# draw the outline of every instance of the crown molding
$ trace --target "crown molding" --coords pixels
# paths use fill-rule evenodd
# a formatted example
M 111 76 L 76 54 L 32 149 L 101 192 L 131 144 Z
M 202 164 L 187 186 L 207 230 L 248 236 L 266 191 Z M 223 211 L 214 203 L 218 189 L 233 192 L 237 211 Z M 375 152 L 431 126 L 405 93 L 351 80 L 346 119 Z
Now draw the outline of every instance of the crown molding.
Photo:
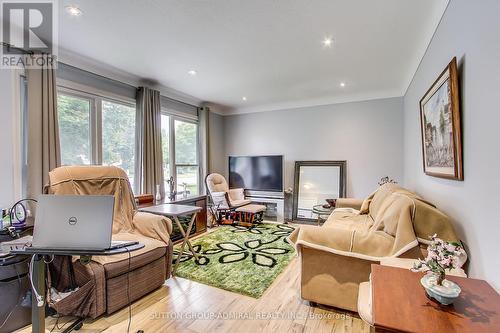
M 328 105 L 349 103 L 356 102 L 361 102 L 380 99 L 403 97 L 403 94 L 401 90 L 389 90 L 387 91 L 377 92 L 339 96 L 333 96 L 315 99 L 311 99 L 288 102 L 284 102 L 262 105 L 252 106 L 241 108 L 231 108 L 225 111 L 222 115 L 227 116 L 242 114 L 256 113 L 273 111 L 294 109 Z
M 144 86 L 144 85 L 159 90 L 161 95 L 182 102 L 196 106 L 202 105 L 204 101 L 190 95 L 166 86 L 152 82 L 112 66 L 59 47 L 58 59 L 62 62 L 89 72 L 115 80 L 135 87 Z

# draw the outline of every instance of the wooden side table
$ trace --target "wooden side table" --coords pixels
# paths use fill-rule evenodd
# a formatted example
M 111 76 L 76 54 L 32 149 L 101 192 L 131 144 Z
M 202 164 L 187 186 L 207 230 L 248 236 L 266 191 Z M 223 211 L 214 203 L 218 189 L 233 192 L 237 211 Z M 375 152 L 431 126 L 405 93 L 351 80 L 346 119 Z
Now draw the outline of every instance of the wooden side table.
M 452 305 L 444 306 L 428 298 L 420 282 L 423 273 L 417 273 L 404 269 L 373 264 L 371 274 L 373 314 L 375 332 L 438 332 L 442 333 L 455 332 L 500 332 L 500 296 L 486 281 L 452 276 L 447 276 L 447 279 L 454 281 L 461 287 L 462 292 L 457 300 Z
M 172 204 L 163 204 L 140 209 L 142 211 L 165 216 L 170 217 L 173 219 L 182 234 L 183 240 L 178 256 L 172 271 L 172 275 L 174 276 L 180 262 L 181 257 L 184 252 L 185 247 L 187 244 L 190 251 L 191 251 L 196 260 L 198 260 L 198 256 L 191 243 L 189 239 L 191 235 L 191 230 L 196 219 L 197 215 L 203 208 L 196 206 L 191 206 Z M 186 230 L 182 226 L 178 218 L 179 216 L 192 215 L 192 216 L 190 221 Z

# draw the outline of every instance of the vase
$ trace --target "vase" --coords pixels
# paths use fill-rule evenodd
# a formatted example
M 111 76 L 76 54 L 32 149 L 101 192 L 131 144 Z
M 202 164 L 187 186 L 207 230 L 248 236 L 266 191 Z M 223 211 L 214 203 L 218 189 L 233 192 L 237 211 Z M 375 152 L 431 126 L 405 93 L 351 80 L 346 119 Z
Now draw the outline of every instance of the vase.
M 422 277 L 420 281 L 426 292 L 429 297 L 434 299 L 440 303 L 444 305 L 448 305 L 453 303 L 458 297 L 462 289 L 455 283 L 446 279 L 443 279 L 441 284 L 438 284 L 438 280 L 440 280 L 440 276 L 437 274 L 427 274 Z
M 156 191 L 155 200 L 158 202 L 160 202 L 162 198 L 160 190 L 160 185 L 156 185 Z

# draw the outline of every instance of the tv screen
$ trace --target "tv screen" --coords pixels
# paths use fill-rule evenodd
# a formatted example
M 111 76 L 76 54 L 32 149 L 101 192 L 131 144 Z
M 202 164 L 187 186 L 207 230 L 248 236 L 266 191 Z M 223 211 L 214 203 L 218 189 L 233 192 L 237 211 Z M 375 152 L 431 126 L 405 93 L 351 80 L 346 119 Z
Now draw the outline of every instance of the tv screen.
M 279 192 L 283 191 L 283 156 L 229 156 L 229 178 L 230 188 L 242 188 L 250 190 L 272 191 Z

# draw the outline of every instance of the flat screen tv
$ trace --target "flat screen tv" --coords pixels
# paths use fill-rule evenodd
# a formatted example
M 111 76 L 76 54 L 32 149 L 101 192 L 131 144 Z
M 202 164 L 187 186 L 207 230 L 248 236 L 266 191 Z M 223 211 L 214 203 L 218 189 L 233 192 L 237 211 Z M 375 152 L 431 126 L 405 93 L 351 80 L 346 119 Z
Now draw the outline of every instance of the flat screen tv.
M 275 192 L 283 192 L 283 156 L 279 155 L 273 156 L 229 156 L 229 182 L 230 188 L 243 188 L 249 190 L 255 190 Z

